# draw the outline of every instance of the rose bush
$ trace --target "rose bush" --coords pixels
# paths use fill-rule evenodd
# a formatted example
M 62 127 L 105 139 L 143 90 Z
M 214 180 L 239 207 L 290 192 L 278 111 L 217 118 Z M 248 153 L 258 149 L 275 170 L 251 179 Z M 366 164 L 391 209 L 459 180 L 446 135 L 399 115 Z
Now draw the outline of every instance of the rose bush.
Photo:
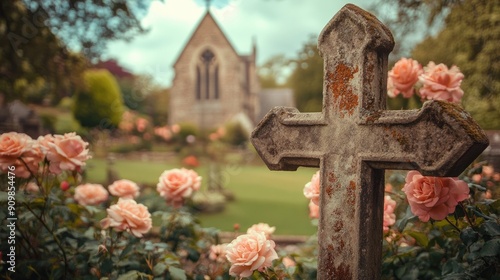
M 425 68 L 425 73 L 418 78 L 423 83 L 423 87 L 419 90 L 421 97 L 432 100 L 443 100 L 456 103 L 459 103 L 464 93 L 460 87 L 462 81 L 464 76 L 456 66 L 452 66 L 449 70 L 446 65 L 442 64 L 437 65 L 431 61 Z
M 464 93 L 460 87 L 464 76 L 461 72 L 458 67 L 454 65 L 450 68 L 443 64 L 437 64 L 431 60 L 422 71 L 422 66 L 416 60 L 405 58 L 401 58 L 388 73 L 387 87 L 388 91 L 387 93 L 389 97 L 393 98 L 397 97 L 400 93 L 403 98 L 408 99 L 412 98 L 415 91 L 419 94 L 421 101 L 430 100 L 442 100 L 455 103 L 459 103 Z
M 265 223 L 259 223 L 251 226 L 247 231 L 247 233 L 255 232 L 259 232 L 264 233 L 267 239 L 269 239 L 274 232 L 276 228 L 274 227 L 269 226 L 269 224 Z
M 85 161 L 90 158 L 89 151 L 87 148 L 88 144 L 87 142 L 83 141 L 81 137 L 75 133 L 67 133 L 63 135 L 56 135 L 53 137 L 44 137 L 42 141 L 47 144 L 41 146 L 44 149 L 46 154 L 47 160 L 51 163 L 49 167 L 51 172 L 55 174 L 59 174 L 63 171 L 73 171 L 82 167 L 85 166 Z
M 468 198 L 469 194 L 469 188 L 466 182 L 455 178 L 446 178 L 423 176 L 417 171 L 409 171 L 406 180 L 406 184 L 402 190 L 406 193 L 412 212 L 420 218 L 423 222 L 427 222 L 431 218 L 435 220 L 442 220 L 455 211 L 455 207 L 462 201 Z
M 176 169 L 168 170 L 162 173 L 159 179 L 159 183 L 157 185 L 157 190 L 159 193 L 168 203 L 177 208 L 183 205 L 186 199 L 192 196 L 193 192 L 199 189 L 201 184 L 201 178 L 195 171 L 182 168 L 183 169 Z
M 115 196 L 122 198 L 128 198 L 132 199 L 138 197 L 140 194 L 140 189 L 138 185 L 134 182 L 125 179 L 121 179 L 114 182 L 109 186 L 108 187 L 109 193 Z
M 278 256 L 275 250 L 275 244 L 273 240 L 268 240 L 263 232 L 252 231 L 249 233 L 239 236 L 229 244 L 226 246 L 226 256 L 230 263 L 232 264 L 229 272 L 231 276 L 244 277 L 249 277 L 255 270 L 259 271 L 263 271 L 266 267 L 270 267 L 272 265 L 272 261 L 278 258 Z
M 419 76 L 423 73 L 422 67 L 417 61 L 412 59 L 403 58 L 399 60 L 389 72 L 388 77 L 388 92 L 389 96 L 394 97 L 401 93 L 403 97 L 407 98 L 411 97 L 414 93 L 415 89 L 414 88 L 415 83 L 419 80 Z
M 311 200 L 314 204 L 319 205 L 320 185 L 320 174 L 318 170 L 312 177 L 311 181 L 305 184 L 303 192 L 305 197 Z
M 102 203 L 108 200 L 109 195 L 107 190 L 103 186 L 99 184 L 83 184 L 76 187 L 75 190 L 74 198 L 79 204 L 84 206 L 89 205 L 97 205 Z
M 152 219 L 147 207 L 142 204 L 138 204 L 135 200 L 120 198 L 116 204 L 107 209 L 108 218 L 107 217 L 101 221 L 101 226 L 105 229 L 111 227 L 118 231 L 127 231 L 140 239 L 145 233 L 149 232 L 152 226 Z

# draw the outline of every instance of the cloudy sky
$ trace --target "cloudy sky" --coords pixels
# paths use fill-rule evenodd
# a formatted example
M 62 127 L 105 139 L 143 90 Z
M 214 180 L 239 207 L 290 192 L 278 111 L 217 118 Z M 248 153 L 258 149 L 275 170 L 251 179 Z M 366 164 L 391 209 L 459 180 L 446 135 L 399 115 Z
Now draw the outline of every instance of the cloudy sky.
M 256 39 L 259 65 L 275 55 L 283 54 L 290 58 L 295 56 L 311 34 L 317 36 L 329 20 L 347 3 L 352 3 L 366 10 L 375 0 L 227 0 L 213 0 L 210 10 L 226 35 L 239 54 L 248 54 L 251 50 L 252 38 Z M 156 82 L 164 86 L 170 86 L 173 76 L 172 65 L 206 11 L 205 0 L 164 0 L 163 2 L 154 1 L 142 21 L 142 25 L 150 29 L 149 33 L 139 36 L 130 42 L 115 42 L 108 45 L 107 57 L 117 59 L 119 63 L 132 72 L 138 74 L 150 74 Z

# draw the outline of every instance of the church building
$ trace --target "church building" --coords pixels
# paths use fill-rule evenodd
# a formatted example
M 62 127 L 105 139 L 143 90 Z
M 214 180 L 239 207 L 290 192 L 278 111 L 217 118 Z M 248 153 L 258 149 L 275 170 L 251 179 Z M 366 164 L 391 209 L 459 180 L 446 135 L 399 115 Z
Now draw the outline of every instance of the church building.
M 244 120 L 254 126 L 258 121 L 260 84 L 258 79 L 256 65 L 256 47 L 254 41 L 250 55 L 242 55 L 238 54 L 221 29 L 208 9 L 175 62 L 174 67 L 175 74 L 170 92 L 170 113 L 169 120 L 170 124 L 189 123 L 195 124 L 201 129 L 212 129 L 221 126 L 227 122 L 235 119 Z

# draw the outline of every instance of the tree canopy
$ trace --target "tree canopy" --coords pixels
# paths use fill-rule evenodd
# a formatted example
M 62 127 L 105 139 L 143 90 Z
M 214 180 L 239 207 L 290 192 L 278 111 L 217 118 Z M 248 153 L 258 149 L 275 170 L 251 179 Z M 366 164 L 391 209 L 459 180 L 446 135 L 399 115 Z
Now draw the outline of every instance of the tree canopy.
M 28 102 L 34 101 L 30 95 L 35 95 L 38 102 L 41 96 L 51 99 L 54 104 L 63 96 L 69 96 L 80 84 L 81 74 L 87 66 L 87 61 L 98 56 L 109 40 L 130 39 L 135 35 L 146 31 L 140 26 L 139 18 L 153 0 L 145 1 L 119 0 L 110 1 L 62 0 L 11 0 L 0 2 L 0 36 L 5 39 L 0 41 L 0 94 L 5 96 L 7 100 L 18 99 Z
M 453 6 L 445 20 L 446 28 L 433 37 L 429 37 L 416 46 L 412 53 L 412 57 L 418 60 L 425 65 L 429 61 L 450 65 L 457 65 L 465 75 L 462 85 L 465 94 L 462 100 L 463 106 L 484 129 L 500 129 L 500 53 L 498 49 L 500 45 L 500 1 L 467 0 Z
M 291 61 L 294 69 L 288 79 L 287 85 L 293 89 L 296 103 L 299 110 L 306 112 L 319 112 L 322 108 L 323 72 L 323 60 L 318 51 L 315 37 L 312 35 L 299 52 L 297 58 Z

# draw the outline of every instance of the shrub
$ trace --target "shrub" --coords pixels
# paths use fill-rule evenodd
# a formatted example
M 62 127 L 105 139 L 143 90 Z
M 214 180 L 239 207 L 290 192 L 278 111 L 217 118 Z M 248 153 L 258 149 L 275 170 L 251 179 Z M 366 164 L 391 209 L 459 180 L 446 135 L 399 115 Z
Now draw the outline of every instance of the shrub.
M 106 70 L 89 70 L 84 73 L 84 90 L 77 93 L 74 98 L 73 114 L 83 127 L 89 127 L 112 128 L 118 126 L 124 110 L 124 107 L 120 91 L 117 83 L 113 76 Z

